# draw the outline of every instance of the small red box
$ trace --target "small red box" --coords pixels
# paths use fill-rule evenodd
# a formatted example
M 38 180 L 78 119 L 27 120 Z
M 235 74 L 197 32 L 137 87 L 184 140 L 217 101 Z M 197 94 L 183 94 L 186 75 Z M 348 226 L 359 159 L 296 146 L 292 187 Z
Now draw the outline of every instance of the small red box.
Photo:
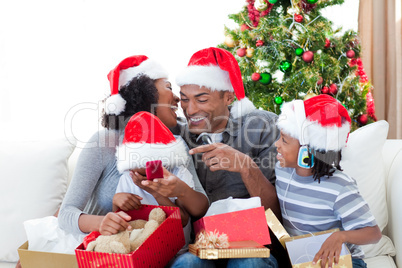
M 262 205 L 261 207 L 249 209 L 233 212 L 215 215 L 204 217 L 193 223 L 196 234 L 202 230 L 215 232 L 215 230 L 221 233 L 225 233 L 228 237 L 228 241 L 238 241 L 253 240 L 262 245 L 266 245 L 271 243 L 268 226 L 266 220 L 264 207 Z
M 177 253 L 185 244 L 185 242 L 179 207 L 158 206 L 148 205 L 142 205 L 140 209 L 126 212 L 134 219 L 141 219 L 148 220 L 148 216 L 151 210 L 156 207 L 163 209 L 167 216 L 166 220 L 161 224 L 147 240 L 136 250 L 128 254 L 119 254 L 85 251 L 83 244 L 79 245 L 75 251 L 76 258 L 78 263 L 78 267 L 82 268 L 115 267 L 164 267 Z

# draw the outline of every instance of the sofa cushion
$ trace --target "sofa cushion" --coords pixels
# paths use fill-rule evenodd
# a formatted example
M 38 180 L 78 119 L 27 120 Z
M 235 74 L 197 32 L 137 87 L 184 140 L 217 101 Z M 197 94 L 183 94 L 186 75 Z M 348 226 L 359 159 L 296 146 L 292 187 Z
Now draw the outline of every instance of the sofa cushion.
M 9 141 L 2 139 L 0 142 L 0 186 L 0 217 L 2 220 L 0 224 L 0 261 L 7 261 L 14 262 L 18 260 L 18 254 L 17 249 L 27 239 L 23 225 L 25 220 L 43 217 L 53 215 L 59 207 L 63 198 L 67 188 L 68 170 L 67 161 L 74 149 L 75 145 L 66 139 L 43 141 Z
M 379 227 L 382 231 L 387 226 L 388 218 L 386 196 L 385 173 L 385 168 L 383 160 L 382 149 L 387 138 L 389 125 L 386 121 L 383 120 L 367 125 L 356 130 L 350 134 L 347 146 L 342 153 L 341 169 L 356 180 L 361 194 L 369 205 L 370 209 L 375 217 Z M 378 251 L 369 249 L 377 245 L 365 245 L 366 257 L 372 257 L 377 255 Z M 388 249 L 392 249 L 393 246 L 389 239 L 380 243 L 385 248 L 380 252 L 388 254 Z

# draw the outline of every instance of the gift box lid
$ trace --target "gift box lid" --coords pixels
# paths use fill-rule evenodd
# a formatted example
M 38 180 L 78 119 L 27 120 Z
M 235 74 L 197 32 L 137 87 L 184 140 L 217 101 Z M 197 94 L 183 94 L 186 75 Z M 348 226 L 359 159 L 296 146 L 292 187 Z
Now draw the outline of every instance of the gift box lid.
M 269 258 L 270 254 L 270 250 L 262 245 L 252 240 L 246 241 L 235 241 L 229 242 L 229 248 L 209 249 L 211 248 L 199 248 L 194 244 L 189 244 L 189 252 L 197 256 L 202 259 L 214 259 L 237 258 Z

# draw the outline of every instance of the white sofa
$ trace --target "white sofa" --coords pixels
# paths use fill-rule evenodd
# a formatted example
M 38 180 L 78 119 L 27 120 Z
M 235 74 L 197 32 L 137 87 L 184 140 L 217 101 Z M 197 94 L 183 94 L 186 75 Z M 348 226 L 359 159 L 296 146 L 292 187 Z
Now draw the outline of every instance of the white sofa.
M 0 210 L 0 219 L 11 219 L 0 224 L 0 268 L 6 268 L 15 267 L 15 260 L 18 259 L 17 249 L 26 239 L 22 222 L 27 219 L 43 217 L 54 213 L 61 202 L 75 166 L 80 150 L 68 141 L 64 140 L 25 143 L 4 141 L 0 140 L 0 162 L 2 175 L 0 177 L 0 195 L 2 206 Z M 402 266 L 402 231 L 399 226 L 402 222 L 402 211 L 399 207 L 402 201 L 402 140 L 386 140 L 389 125 L 384 121 L 380 121 L 354 131 L 349 138 L 348 147 L 344 153 L 342 167 L 356 179 L 362 193 L 374 214 L 383 233 L 383 237 L 379 244 L 364 246 L 367 258 L 365 259 L 369 268 L 381 268 Z M 15 164 L 11 162 L 10 158 L 14 161 L 20 162 Z

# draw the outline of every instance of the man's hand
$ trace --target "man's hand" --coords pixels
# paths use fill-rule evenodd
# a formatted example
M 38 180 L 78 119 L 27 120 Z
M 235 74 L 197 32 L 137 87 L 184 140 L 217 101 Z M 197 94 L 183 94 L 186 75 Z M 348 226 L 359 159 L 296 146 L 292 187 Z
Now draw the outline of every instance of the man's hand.
M 139 196 L 134 194 L 121 192 L 122 193 L 116 193 L 113 198 L 113 211 L 117 211 L 119 209 L 125 211 L 127 211 L 135 209 L 139 209 L 141 205 L 141 201 L 143 198 Z
M 199 153 L 204 153 L 202 157 L 202 161 L 209 167 L 211 171 L 221 170 L 225 170 L 233 172 L 241 172 L 245 168 L 250 168 L 252 164 L 256 165 L 254 161 L 252 161 L 250 157 L 243 153 L 233 148 L 228 145 L 220 143 L 213 143 L 215 144 L 202 145 L 191 150 L 189 152 L 191 155 Z
M 130 224 L 127 222 L 131 220 L 131 218 L 129 215 L 122 211 L 120 211 L 116 213 L 112 212 L 107 213 L 105 217 L 103 219 L 100 225 L 99 232 L 103 235 L 112 235 L 125 230 L 131 230 L 132 228 Z

